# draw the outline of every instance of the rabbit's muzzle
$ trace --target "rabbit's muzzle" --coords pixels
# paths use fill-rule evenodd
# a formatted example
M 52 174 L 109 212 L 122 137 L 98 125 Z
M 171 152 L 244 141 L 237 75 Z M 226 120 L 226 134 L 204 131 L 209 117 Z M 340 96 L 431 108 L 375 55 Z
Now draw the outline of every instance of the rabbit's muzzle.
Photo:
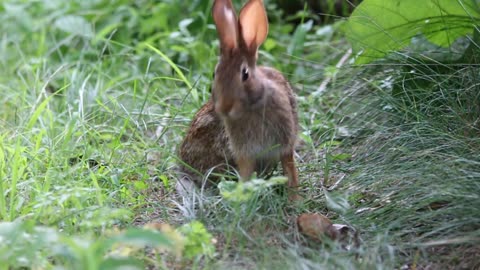
M 220 117 L 235 120 L 239 119 L 241 116 L 242 106 L 241 101 L 237 100 L 223 98 L 222 96 L 215 101 L 215 111 Z

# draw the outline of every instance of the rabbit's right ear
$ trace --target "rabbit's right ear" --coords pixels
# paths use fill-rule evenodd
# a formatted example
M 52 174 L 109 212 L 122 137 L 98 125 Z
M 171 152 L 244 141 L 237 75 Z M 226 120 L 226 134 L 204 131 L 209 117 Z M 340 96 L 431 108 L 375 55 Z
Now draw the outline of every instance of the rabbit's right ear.
M 258 48 L 265 40 L 267 36 L 268 32 L 268 21 L 266 11 L 262 0 L 249 0 L 249 2 L 244 6 L 240 12 L 239 18 L 239 22 L 241 31 L 241 35 L 249 52 L 256 55 Z
M 212 10 L 213 17 L 216 27 L 220 42 L 222 53 L 226 50 L 230 50 L 238 48 L 238 23 L 233 6 L 231 0 L 215 0 Z

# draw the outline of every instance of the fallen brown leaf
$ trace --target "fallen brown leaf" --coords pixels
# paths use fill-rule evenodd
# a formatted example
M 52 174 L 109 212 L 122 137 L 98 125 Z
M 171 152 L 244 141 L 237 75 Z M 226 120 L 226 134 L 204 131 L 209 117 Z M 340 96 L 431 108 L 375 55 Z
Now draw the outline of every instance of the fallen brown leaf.
M 297 218 L 297 222 L 300 232 L 307 236 L 320 241 L 324 235 L 331 237 L 331 231 L 332 223 L 326 216 L 316 213 L 304 213 Z
M 351 227 L 347 225 L 341 224 L 334 224 L 325 216 L 318 213 L 306 213 L 300 215 L 297 219 L 298 227 L 301 233 L 315 240 L 320 241 L 326 236 L 332 240 L 337 241 L 341 243 L 342 247 L 349 249 L 353 247 L 357 247 L 359 244 L 359 240 L 357 231 Z

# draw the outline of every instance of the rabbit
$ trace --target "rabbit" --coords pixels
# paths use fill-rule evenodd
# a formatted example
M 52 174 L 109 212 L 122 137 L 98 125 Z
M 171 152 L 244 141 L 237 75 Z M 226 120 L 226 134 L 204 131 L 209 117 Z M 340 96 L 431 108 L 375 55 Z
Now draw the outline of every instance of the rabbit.
M 269 67 L 257 66 L 258 48 L 265 41 L 268 31 L 268 23 L 266 11 L 261 0 L 250 0 L 242 8 L 237 19 L 231 0 L 215 0 L 212 13 L 220 43 L 220 57 L 215 69 L 210 100 L 201 108 L 194 118 L 179 151 L 179 157 L 184 163 L 182 171 L 191 175 L 193 170 L 204 175 L 209 169 L 224 170 L 230 165 L 236 168 L 242 181 L 249 180 L 254 172 L 260 173 L 271 171 L 281 162 L 284 173 L 288 178 L 289 198 L 296 199 L 296 189 L 298 185 L 298 177 L 294 159 L 294 150 L 297 139 L 298 127 L 297 105 L 294 93 L 289 83 L 279 71 Z

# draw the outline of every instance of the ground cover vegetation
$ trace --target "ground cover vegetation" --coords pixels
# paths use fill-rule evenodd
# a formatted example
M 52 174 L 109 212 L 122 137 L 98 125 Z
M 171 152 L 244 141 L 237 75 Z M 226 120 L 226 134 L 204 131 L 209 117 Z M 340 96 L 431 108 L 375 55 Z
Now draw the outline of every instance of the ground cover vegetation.
M 278 175 L 268 181 L 259 180 L 246 187 L 225 181 L 218 189 L 207 191 L 194 201 L 186 201 L 175 193 L 177 155 L 176 150 L 194 113 L 210 96 L 210 81 L 217 58 L 218 43 L 210 12 L 212 1 L 204 0 L 183 1 L 119 0 L 27 1 L 7 0 L 0 3 L 0 125 L 0 269 L 145 269 L 474 269 L 480 267 L 480 86 L 478 33 L 479 1 L 428 0 L 425 7 L 414 1 L 364 1 L 349 19 L 331 14 L 339 5 L 326 0 L 321 19 L 307 6 L 294 12 L 280 9 L 281 1 L 265 1 L 270 21 L 270 33 L 260 52 L 260 62 L 281 70 L 296 89 L 299 106 L 300 138 L 296 157 L 300 173 L 302 201 L 292 205 L 282 191 Z M 303 235 L 297 229 L 297 217 L 304 213 L 320 213 L 336 223 L 346 224 L 356 232 L 348 238 L 335 241 L 323 237 L 321 242 Z M 361 1 L 345 2 L 343 10 L 351 11 Z M 410 5 L 416 5 L 416 12 L 409 13 Z

